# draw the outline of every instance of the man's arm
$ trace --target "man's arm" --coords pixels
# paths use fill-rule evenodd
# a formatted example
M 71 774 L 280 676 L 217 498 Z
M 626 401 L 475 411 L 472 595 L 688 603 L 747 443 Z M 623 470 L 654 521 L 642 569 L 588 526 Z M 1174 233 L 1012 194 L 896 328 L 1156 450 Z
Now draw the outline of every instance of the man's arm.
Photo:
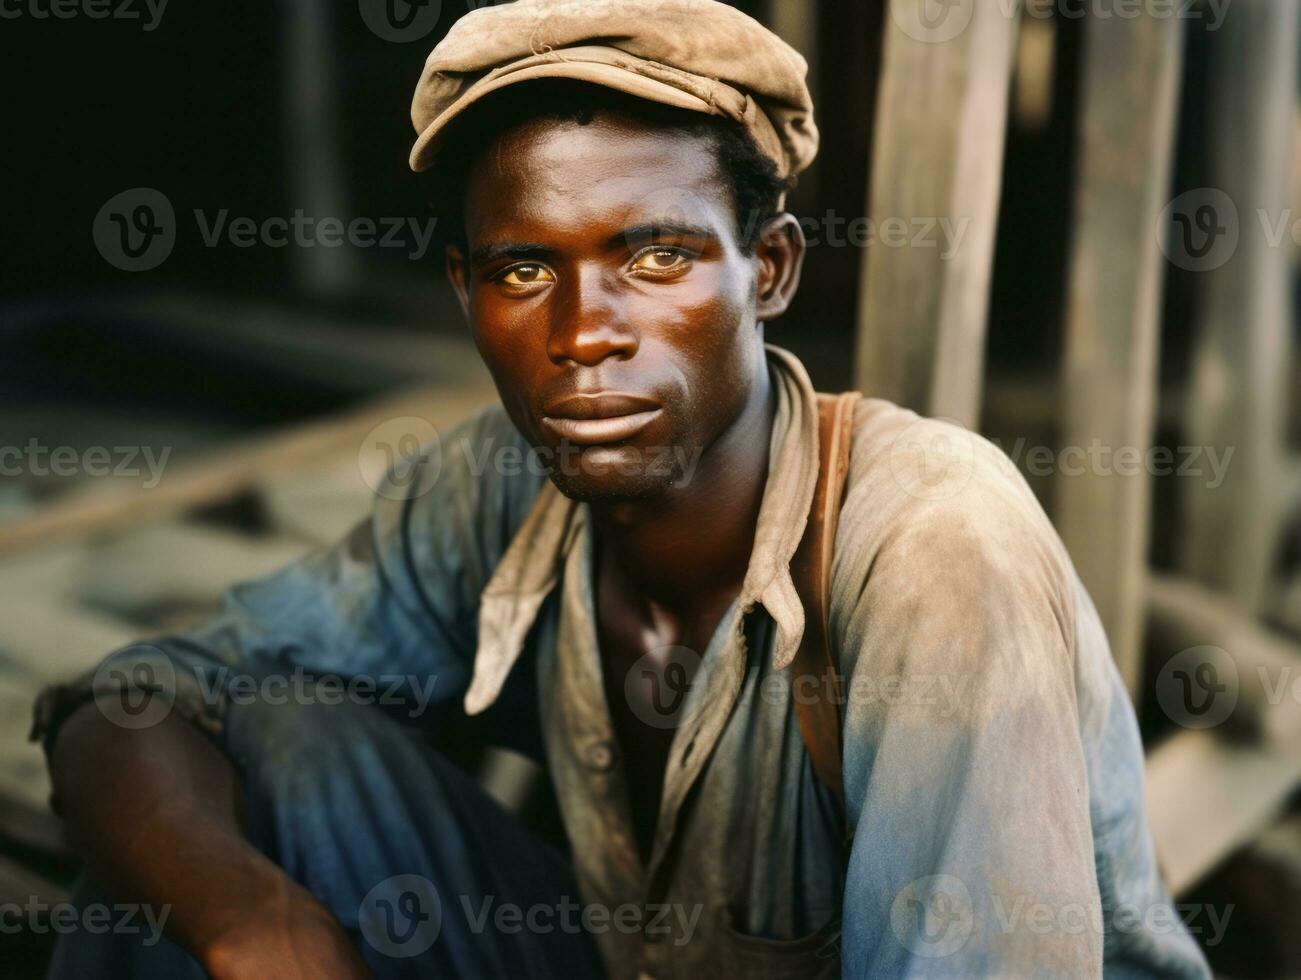
M 978 435 L 869 399 L 855 440 L 852 481 L 838 535 L 833 579 L 832 626 L 846 680 L 844 771 L 847 805 L 856 830 L 845 884 L 844 931 L 846 976 L 1100 975 L 1105 970 L 1139 976 L 1207 977 L 1205 961 L 1175 916 L 1158 875 L 1143 812 L 1143 757 L 1134 718 L 1095 613 L 1051 524 L 1009 459 Z
M 235 768 L 212 742 L 182 718 L 172 715 L 150 729 L 134 730 L 117 726 L 89 703 L 76 710 L 64 724 L 50 756 L 51 775 L 71 842 L 85 858 L 90 873 L 109 894 L 149 904 L 161 913 L 166 908 L 168 932 L 215 978 L 236 977 L 362 977 L 368 974 L 346 934 L 318 901 L 246 841 L 241 827 L 241 788 Z
M 536 488 L 473 471 L 471 446 L 515 435 L 501 410 L 477 413 L 447 434 L 436 480 L 405 483 L 416 493 L 380 493 L 372 516 L 336 545 L 314 551 L 274 575 L 228 589 L 221 612 L 183 633 L 135 645 L 110 656 L 90 675 L 47 691 L 38 704 L 34 737 L 43 738 L 50 761 L 55 803 L 90 871 L 110 895 L 171 909 L 165 929 L 216 976 L 262 976 L 300 964 L 304 975 L 352 976 L 359 963 L 344 933 L 319 903 L 248 843 L 241 830 L 238 750 L 227 741 L 226 716 L 250 696 L 282 704 L 304 678 L 366 679 L 366 690 L 404 701 L 406 718 L 434 731 L 459 710 L 475 651 L 478 595 Z

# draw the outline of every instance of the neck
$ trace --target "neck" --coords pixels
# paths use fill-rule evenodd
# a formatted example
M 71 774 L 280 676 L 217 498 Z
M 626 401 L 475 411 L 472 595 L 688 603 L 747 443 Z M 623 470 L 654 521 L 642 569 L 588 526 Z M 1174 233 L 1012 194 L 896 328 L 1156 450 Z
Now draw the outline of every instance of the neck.
M 645 500 L 592 504 L 591 511 L 601 559 L 651 605 L 685 612 L 711 605 L 721 596 L 734 595 L 742 584 L 752 550 L 767 473 L 775 400 L 765 358 L 761 372 L 742 411 L 733 424 L 706 448 L 690 482 Z

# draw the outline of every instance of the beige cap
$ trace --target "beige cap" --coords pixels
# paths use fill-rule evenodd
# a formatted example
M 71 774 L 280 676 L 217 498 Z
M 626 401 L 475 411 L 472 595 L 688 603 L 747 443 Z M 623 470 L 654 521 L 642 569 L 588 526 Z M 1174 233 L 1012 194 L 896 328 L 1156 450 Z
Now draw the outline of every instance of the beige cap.
M 806 81 L 807 63 L 799 53 L 751 17 L 717 0 L 519 0 L 513 3 L 476 9 L 457 21 L 428 58 L 413 99 L 412 118 L 418 136 L 409 158 L 412 170 L 423 171 L 432 165 L 442 134 L 450 122 L 483 96 L 512 84 L 538 78 L 570 78 L 586 81 L 659 103 L 729 118 L 741 124 L 785 177 L 807 168 L 817 152 L 818 134 Z

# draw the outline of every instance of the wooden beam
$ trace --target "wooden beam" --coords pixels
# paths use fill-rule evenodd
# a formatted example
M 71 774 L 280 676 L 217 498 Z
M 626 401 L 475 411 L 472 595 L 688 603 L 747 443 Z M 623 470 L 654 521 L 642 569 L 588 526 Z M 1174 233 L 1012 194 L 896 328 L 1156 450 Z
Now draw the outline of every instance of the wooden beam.
M 861 260 L 863 286 L 857 317 L 856 381 L 861 390 L 928 414 L 948 417 L 974 428 L 979 415 L 987 307 L 1002 175 L 1009 83 L 1019 18 L 998 2 L 952 5 L 938 27 L 922 22 L 914 0 L 893 0 L 886 23 L 869 192 L 869 214 L 876 231 Z
M 1171 654 L 1190 647 L 1219 647 L 1232 666 L 1236 701 L 1232 714 L 1216 727 L 1181 731 L 1149 753 L 1147 765 L 1147 803 L 1149 820 L 1166 879 L 1176 894 L 1186 889 L 1280 814 L 1301 779 L 1301 701 L 1296 697 L 1301 673 L 1301 644 L 1264 628 L 1237 608 L 1231 600 L 1189 580 L 1154 575 L 1148 585 L 1150 629 L 1158 649 Z M 1228 679 L 1222 668 L 1217 676 Z
M 1156 748 L 1148 757 L 1146 793 L 1148 817 L 1164 878 L 1176 896 L 1184 891 L 1283 812 L 1286 802 L 1301 776 L 1301 760 L 1295 751 L 1235 744 L 1211 730 L 1184 731 Z
M 1148 626 L 1156 656 L 1164 660 L 1192 647 L 1223 649 L 1236 677 L 1236 723 L 1229 726 L 1236 734 L 1246 734 L 1301 753 L 1301 644 L 1285 635 L 1266 628 L 1255 619 L 1242 613 L 1232 600 L 1193 581 L 1154 573 L 1147 584 Z
M 1090 455 L 1081 473 L 1056 475 L 1056 523 L 1100 614 L 1121 671 L 1132 693 L 1139 677 L 1143 586 L 1149 521 L 1150 475 L 1143 466 L 1122 473 L 1111 454 L 1131 446 L 1144 453 L 1151 444 L 1156 400 L 1156 346 L 1164 264 L 1158 242 L 1159 219 L 1167 199 L 1181 63 L 1180 19 L 1145 14 L 1135 18 L 1095 17 L 1086 23 L 1077 195 L 1067 301 L 1062 447 L 1086 453 L 1097 444 L 1109 452 Z
M 165 474 L 155 488 L 122 488 L 96 482 L 29 516 L 0 525 L 0 558 L 34 546 L 109 529 L 118 529 L 136 522 L 171 516 L 193 508 L 233 497 L 280 475 L 289 474 L 343 452 L 358 452 L 367 433 L 384 422 L 409 416 L 426 420 L 442 431 L 495 397 L 491 389 L 479 384 L 455 388 L 406 392 L 332 418 L 314 422 L 217 451 L 197 462 Z
M 1267 597 L 1283 505 L 1277 490 L 1282 475 L 1292 323 L 1292 268 L 1291 157 L 1298 68 L 1299 5 L 1268 0 L 1240 0 L 1230 6 L 1211 46 L 1207 88 L 1209 94 L 1206 184 L 1216 190 L 1221 208 L 1213 213 L 1216 225 L 1238 233 L 1236 250 L 1229 247 L 1200 273 L 1192 379 L 1186 409 L 1186 443 L 1235 451 L 1223 482 L 1214 489 L 1199 481 L 1181 481 L 1185 525 L 1180 560 L 1183 571 L 1232 595 L 1249 612 L 1260 612 Z

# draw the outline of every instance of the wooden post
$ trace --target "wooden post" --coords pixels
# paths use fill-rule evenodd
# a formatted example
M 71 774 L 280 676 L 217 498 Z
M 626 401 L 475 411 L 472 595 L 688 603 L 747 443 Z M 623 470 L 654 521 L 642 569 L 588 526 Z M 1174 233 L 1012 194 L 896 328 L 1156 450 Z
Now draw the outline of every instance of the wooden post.
M 1184 572 L 1233 596 L 1247 612 L 1259 612 L 1266 597 L 1282 512 L 1285 428 L 1291 323 L 1291 229 L 1298 216 L 1290 212 L 1290 162 L 1298 64 L 1298 4 L 1268 0 L 1240 0 L 1231 5 L 1212 46 L 1209 79 L 1207 183 L 1228 213 L 1214 213 L 1215 226 L 1237 234 L 1236 250 L 1227 247 L 1199 276 L 1200 296 L 1192 377 L 1185 411 L 1187 444 L 1233 453 L 1219 487 L 1194 479 L 1180 480 L 1185 520 L 1181 561 Z
M 285 45 L 283 84 L 288 185 L 291 190 L 290 211 L 300 208 L 315 221 L 330 219 L 345 223 L 350 219 L 345 189 L 339 129 L 340 120 L 336 68 L 342 56 L 337 47 L 333 5 L 320 0 L 292 0 L 281 5 Z M 355 249 L 349 244 L 342 247 L 293 248 L 293 273 L 300 286 L 313 295 L 328 297 L 344 294 L 356 286 L 360 273 Z
M 1181 63 L 1182 30 L 1179 19 L 1145 14 L 1136 18 L 1099 17 L 1087 22 L 1083 66 L 1079 175 L 1067 301 L 1061 460 L 1072 459 L 1073 471 L 1056 475 L 1056 523 L 1104 624 L 1121 672 L 1133 693 L 1139 679 L 1145 565 L 1149 526 L 1150 476 L 1145 465 L 1155 417 L 1157 335 L 1164 261 L 1159 244 L 1160 218 L 1167 199 Z
M 1002 3 L 950 4 L 938 24 L 926 21 L 916 0 L 892 0 L 887 18 L 869 191 L 869 215 L 875 232 L 862 257 L 863 284 L 857 319 L 857 384 L 863 391 L 929 414 L 948 417 L 974 428 L 978 420 L 989 287 L 1001 184 L 1009 83 L 1019 16 Z

